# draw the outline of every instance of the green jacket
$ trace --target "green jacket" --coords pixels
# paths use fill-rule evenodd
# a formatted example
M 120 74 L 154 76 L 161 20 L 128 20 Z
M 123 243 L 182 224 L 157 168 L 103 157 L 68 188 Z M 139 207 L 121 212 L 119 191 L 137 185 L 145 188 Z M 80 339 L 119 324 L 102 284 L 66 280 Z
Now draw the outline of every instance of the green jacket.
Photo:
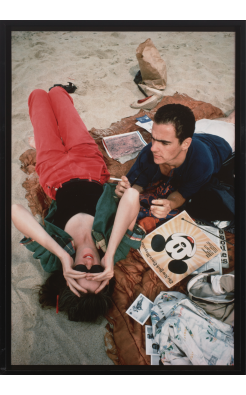
M 97 203 L 95 217 L 92 232 L 92 236 L 97 248 L 102 249 L 105 253 L 109 241 L 119 201 L 119 200 L 115 195 L 115 189 L 116 185 L 108 183 L 103 185 L 103 193 Z M 41 225 L 54 240 L 74 258 L 75 252 L 73 238 L 67 233 L 53 224 L 54 220 L 54 215 L 57 208 L 56 202 L 54 199 L 50 206 L 48 214 L 44 220 L 44 226 Z M 33 257 L 40 260 L 43 268 L 46 272 L 52 272 L 56 270 L 62 270 L 62 266 L 58 257 L 30 238 L 25 237 L 19 242 L 23 245 L 30 251 L 34 252 Z M 135 225 L 133 231 L 127 231 L 119 245 L 114 258 L 114 263 L 126 258 L 130 248 L 138 249 L 140 247 L 141 241 L 145 236 L 145 232 L 137 225 Z

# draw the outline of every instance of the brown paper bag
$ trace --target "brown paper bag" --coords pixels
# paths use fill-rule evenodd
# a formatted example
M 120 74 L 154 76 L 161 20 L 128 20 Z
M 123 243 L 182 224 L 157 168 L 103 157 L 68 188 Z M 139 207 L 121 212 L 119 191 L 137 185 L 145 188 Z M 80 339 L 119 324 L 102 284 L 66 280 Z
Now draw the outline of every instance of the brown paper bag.
M 151 39 L 147 39 L 144 43 L 141 43 L 138 47 L 136 51 L 136 56 L 138 60 L 143 82 L 145 84 L 152 88 L 159 89 L 165 89 L 167 82 L 167 73 L 165 61 L 161 57 L 158 51 L 154 45 Z

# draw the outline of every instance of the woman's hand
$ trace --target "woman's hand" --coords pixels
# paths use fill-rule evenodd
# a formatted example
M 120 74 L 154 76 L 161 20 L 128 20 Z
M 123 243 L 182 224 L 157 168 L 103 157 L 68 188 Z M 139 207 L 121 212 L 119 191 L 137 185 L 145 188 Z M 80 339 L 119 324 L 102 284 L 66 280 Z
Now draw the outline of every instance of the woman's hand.
M 12 219 L 14 224 L 19 231 L 28 237 L 32 238 L 34 240 L 46 249 L 59 258 L 62 264 L 63 272 L 64 277 L 67 282 L 67 284 L 72 292 L 79 297 L 80 297 L 79 291 L 87 293 L 87 291 L 80 286 L 75 280 L 85 277 L 86 274 L 76 271 L 72 269 L 73 265 L 73 259 L 46 231 L 36 220 L 29 211 L 22 206 L 18 204 L 14 204 L 12 207 Z
M 87 290 L 83 288 L 78 284 L 76 280 L 82 278 L 84 278 L 87 274 L 88 273 L 83 273 L 76 271 L 72 269 L 73 264 L 73 260 L 71 256 L 66 252 L 64 250 L 64 254 L 60 258 L 62 265 L 63 270 L 63 274 L 68 286 L 73 293 L 77 296 L 80 297 L 79 291 L 86 293 L 87 293 Z
M 126 176 L 122 176 L 121 181 L 119 181 L 116 187 L 115 192 L 118 197 L 121 198 L 126 190 L 129 188 L 130 188 L 130 184 L 127 177 Z
M 87 273 L 86 280 L 102 281 L 101 285 L 100 286 L 95 292 L 95 294 L 99 293 L 105 286 L 109 284 L 109 280 L 114 276 L 114 262 L 113 258 L 105 256 L 107 255 L 105 254 L 101 261 L 101 265 L 104 267 L 104 271 L 101 273 L 97 274 L 93 274 Z

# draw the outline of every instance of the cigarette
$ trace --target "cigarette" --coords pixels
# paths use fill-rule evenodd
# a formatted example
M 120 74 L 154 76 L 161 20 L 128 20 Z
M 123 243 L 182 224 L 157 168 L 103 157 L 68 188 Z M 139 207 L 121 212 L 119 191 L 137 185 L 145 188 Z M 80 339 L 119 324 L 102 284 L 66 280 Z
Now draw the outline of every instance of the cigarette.
M 110 177 L 110 180 L 118 181 L 122 181 L 122 180 L 118 178 L 114 178 Z

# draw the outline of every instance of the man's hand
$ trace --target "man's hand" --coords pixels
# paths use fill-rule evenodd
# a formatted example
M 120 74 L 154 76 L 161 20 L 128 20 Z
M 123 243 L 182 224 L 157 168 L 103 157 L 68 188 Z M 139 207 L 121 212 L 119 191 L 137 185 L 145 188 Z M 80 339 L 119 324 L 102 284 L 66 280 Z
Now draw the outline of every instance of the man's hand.
M 126 190 L 132 186 L 130 184 L 127 177 L 126 176 L 122 176 L 121 181 L 119 181 L 117 186 L 116 187 L 115 192 L 118 197 L 121 198 Z
M 159 199 L 157 200 L 152 200 L 152 204 L 150 208 L 151 209 L 151 213 L 157 218 L 166 218 L 166 217 L 172 209 L 170 204 L 171 202 L 167 199 Z
M 109 284 L 109 280 L 114 276 L 114 263 L 113 258 L 107 257 L 105 253 L 105 255 L 101 260 L 101 264 L 104 268 L 104 271 L 101 273 L 97 274 L 93 274 L 87 273 L 86 279 L 88 280 L 101 281 L 103 281 L 102 282 L 100 286 L 95 292 L 95 294 L 99 293 L 105 286 Z
M 62 265 L 63 270 L 63 274 L 68 286 L 73 293 L 77 296 L 80 297 L 79 291 L 86 293 L 87 293 L 87 290 L 83 288 L 78 284 L 76 280 L 82 278 L 86 277 L 87 273 L 83 273 L 76 271 L 72 269 L 73 264 L 73 260 L 71 256 L 66 252 L 64 250 L 64 253 L 62 257 L 60 257 L 60 258 Z

